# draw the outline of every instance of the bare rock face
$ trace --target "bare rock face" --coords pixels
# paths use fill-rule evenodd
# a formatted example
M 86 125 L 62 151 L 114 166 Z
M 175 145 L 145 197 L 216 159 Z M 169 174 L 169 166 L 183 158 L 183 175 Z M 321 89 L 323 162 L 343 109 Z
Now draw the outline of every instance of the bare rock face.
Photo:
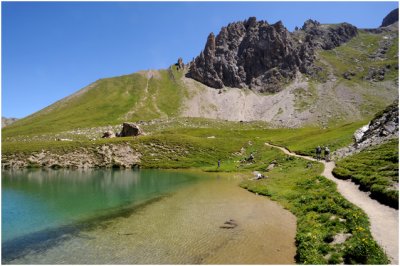
M 375 116 L 375 117 L 369 124 L 364 126 L 356 131 L 354 135 L 354 143 L 346 147 L 337 150 L 334 154 L 334 158 L 340 158 L 348 156 L 361 151 L 368 147 L 382 144 L 389 140 L 394 138 L 398 138 L 399 134 L 399 110 L 398 105 L 399 103 L 397 99 L 395 102 L 390 105 L 383 111 Z
M 390 25 L 396 22 L 398 22 L 399 13 L 399 9 L 398 8 L 393 10 L 384 18 L 380 27 L 385 27 Z
M 357 28 L 347 23 L 332 26 L 322 25 L 313 20 L 306 21 L 301 30 L 291 33 L 285 28 L 281 21 L 271 25 L 264 21 L 257 21 L 254 16 L 245 21 L 232 23 L 222 29 L 216 37 L 212 32 L 208 37 L 204 50 L 191 63 L 187 76 L 211 87 L 219 89 L 225 86 L 242 88 L 247 87 L 259 92 L 276 92 L 280 90 L 282 83 L 293 79 L 298 71 L 308 74 L 316 73 L 313 63 L 316 49 L 331 49 L 349 40 L 357 34 Z
M 394 137 L 398 137 L 399 131 L 399 118 L 398 99 L 393 104 L 389 105 L 384 111 L 376 116 L 370 123 L 368 129 L 364 133 L 360 141 L 356 144 L 361 145 L 378 141 L 383 138 Z
M 123 125 L 122 131 L 118 134 L 119 137 L 136 136 L 137 136 L 143 133 L 139 126 L 133 123 L 128 122 L 124 122 Z

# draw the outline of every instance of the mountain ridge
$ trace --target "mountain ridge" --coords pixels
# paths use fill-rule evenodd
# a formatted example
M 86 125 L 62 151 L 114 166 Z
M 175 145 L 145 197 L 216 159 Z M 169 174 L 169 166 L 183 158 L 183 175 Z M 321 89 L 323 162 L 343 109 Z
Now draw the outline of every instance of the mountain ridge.
M 200 117 L 236 121 L 264 121 L 275 127 L 301 127 L 306 125 L 325 127 L 333 124 L 371 119 L 373 115 L 391 103 L 398 94 L 398 23 L 374 30 L 357 30 L 348 23 L 343 23 L 338 26 L 321 24 L 313 20 L 307 20 L 303 27 L 292 34 L 301 36 L 290 37 L 289 43 L 307 38 L 312 39 L 312 49 L 301 48 L 313 54 L 302 58 L 309 58 L 308 66 L 309 73 L 303 73 L 298 65 L 289 66 L 282 72 L 277 66 L 267 70 L 277 82 L 272 81 L 267 84 L 272 85 L 271 89 L 250 88 L 243 82 L 244 88 L 233 88 L 224 85 L 220 90 L 207 86 L 188 77 L 192 65 L 176 64 L 165 70 L 143 71 L 118 77 L 101 79 L 71 95 L 19 121 L 3 130 L 3 137 L 10 138 L 20 135 L 28 135 L 53 132 L 62 132 L 77 129 L 110 126 L 114 126 L 126 121 L 148 121 L 156 119 L 169 119 L 175 117 Z M 260 33 L 260 28 L 271 31 L 265 36 L 289 36 L 287 30 L 281 22 L 270 25 L 265 22 L 251 18 L 246 21 L 248 28 Z M 342 31 L 346 28 L 353 32 L 343 39 L 335 39 L 332 31 Z M 210 36 L 206 48 L 224 39 Z M 231 23 L 230 27 L 246 28 L 244 22 Z M 289 58 L 294 50 L 288 50 Z M 295 56 L 288 62 L 296 62 Z M 281 74 L 288 69 L 288 74 Z M 286 78 L 280 80 L 279 75 Z M 235 31 L 229 34 L 234 35 Z
M 335 25 L 322 25 L 318 22 L 310 19 L 305 22 L 302 28 L 291 33 L 286 29 L 281 21 L 271 25 L 264 21 L 258 21 L 255 17 L 251 17 L 243 22 L 231 23 L 221 29 L 220 33 L 216 37 L 212 32 L 208 37 L 204 50 L 191 62 L 187 76 L 201 82 L 206 85 L 219 89 L 225 86 L 242 88 L 246 87 L 261 92 L 276 92 L 282 89 L 281 83 L 293 80 L 297 71 L 314 77 L 319 68 L 313 64 L 316 50 L 320 49 L 329 50 L 339 46 L 357 35 L 357 28 L 347 23 L 343 23 Z

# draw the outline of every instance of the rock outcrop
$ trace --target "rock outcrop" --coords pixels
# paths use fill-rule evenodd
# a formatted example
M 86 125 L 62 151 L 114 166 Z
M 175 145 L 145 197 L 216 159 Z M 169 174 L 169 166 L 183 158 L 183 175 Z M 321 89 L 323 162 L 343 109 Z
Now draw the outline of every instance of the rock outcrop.
M 398 22 L 399 13 L 399 9 L 398 8 L 393 10 L 384 18 L 380 27 L 385 27 L 390 25 L 396 22 Z
M 281 88 L 281 84 L 293 79 L 298 71 L 311 75 L 315 74 L 318 69 L 313 64 L 315 57 L 315 50 L 320 49 L 333 49 L 357 35 L 357 28 L 347 23 L 335 25 L 321 25 L 318 21 L 309 20 L 305 22 L 301 30 L 290 33 L 284 26 L 281 21 L 271 25 L 264 21 L 257 21 L 254 16 L 245 21 L 232 23 L 222 29 L 216 37 L 212 32 L 208 37 L 204 50 L 191 62 L 187 76 L 213 88 L 232 87 L 242 88 L 247 87 L 259 92 L 278 92 Z
M 1 126 L 2 128 L 11 124 L 18 120 L 17 118 L 10 118 L 2 117 L 2 122 Z
M 139 126 L 134 123 L 126 122 L 124 122 L 123 125 L 122 130 L 118 135 L 118 137 L 137 136 L 142 134 L 142 131 Z
M 397 99 L 393 104 L 389 105 L 384 111 L 376 116 L 370 123 L 368 129 L 364 133 L 360 140 L 355 144 L 358 146 L 370 146 L 370 144 L 380 143 L 382 139 L 392 138 L 394 137 L 398 137 L 399 133 L 399 110 L 398 105 L 399 103 Z
M 391 139 L 399 137 L 399 110 L 398 105 L 399 103 L 397 99 L 393 104 L 389 105 L 385 110 L 377 114 L 373 120 L 369 124 L 364 126 L 356 131 L 354 135 L 354 143 L 347 147 L 342 148 L 338 150 L 334 154 L 334 158 L 340 158 L 348 156 L 361 151 L 368 147 L 381 144 Z
M 60 154 L 50 151 L 44 150 L 30 154 L 19 153 L 4 155 L 2 157 L 2 169 L 13 169 L 31 167 L 54 168 L 72 168 L 76 169 L 97 168 L 131 168 L 140 165 L 141 154 L 127 144 L 105 144 L 94 148 L 88 148 L 82 147 L 72 151 Z

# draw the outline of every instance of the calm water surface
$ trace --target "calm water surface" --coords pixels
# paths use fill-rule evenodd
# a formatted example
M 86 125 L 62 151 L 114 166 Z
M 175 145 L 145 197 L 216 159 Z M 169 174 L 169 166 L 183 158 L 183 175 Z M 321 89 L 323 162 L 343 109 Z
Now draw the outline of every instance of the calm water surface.
M 232 176 L 228 178 L 185 171 L 134 170 L 100 170 L 80 171 L 58 170 L 45 171 L 41 170 L 27 170 L 23 171 L 2 171 L 2 263 L 25 264 L 160 264 L 205 263 L 209 264 L 256 263 L 288 264 L 294 262 L 294 253 L 295 217 L 275 203 L 241 189 L 237 185 L 240 180 Z M 237 226 L 231 229 L 224 228 L 225 221 L 233 220 Z

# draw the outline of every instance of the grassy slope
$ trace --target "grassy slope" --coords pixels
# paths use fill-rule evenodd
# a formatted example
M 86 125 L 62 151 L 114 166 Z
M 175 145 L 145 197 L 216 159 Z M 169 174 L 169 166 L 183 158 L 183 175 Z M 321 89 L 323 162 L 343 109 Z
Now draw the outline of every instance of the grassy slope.
M 368 74 L 368 69 L 371 67 L 384 67 L 388 65 L 392 66 L 386 75 L 387 80 L 396 78 L 398 72 L 395 68 L 398 64 L 398 57 L 394 56 L 398 54 L 398 37 L 393 40 L 392 44 L 386 54 L 387 59 L 383 60 L 373 60 L 368 56 L 376 52 L 379 47 L 379 41 L 383 40 L 383 36 L 387 33 L 375 34 L 369 33 L 359 29 L 359 35 L 348 42 L 332 50 L 320 51 L 318 55 L 332 66 L 334 74 L 338 77 L 342 77 L 342 74 L 347 71 L 354 71 L 356 75 L 352 79 L 352 83 L 357 83 L 362 82 L 364 77 Z
M 399 203 L 398 190 L 393 189 L 393 185 L 398 182 L 398 165 L 399 161 L 398 156 L 398 138 L 387 143 L 366 150 L 337 162 L 336 167 L 333 172 L 336 177 L 344 179 L 351 179 L 355 182 L 360 184 L 362 189 L 371 191 L 371 196 L 388 205 L 397 208 Z
M 304 154 L 313 154 L 314 150 L 317 145 L 328 145 L 333 152 L 335 149 L 351 144 L 353 132 L 363 124 L 363 122 L 344 125 L 329 129 L 312 128 L 292 129 L 268 129 L 266 124 L 258 123 L 241 123 L 202 119 L 195 119 L 181 118 L 168 123 L 162 123 L 150 125 L 143 129 L 150 135 L 146 136 L 142 136 L 134 139 L 130 138 L 103 139 L 95 141 L 84 140 L 67 142 L 53 141 L 19 142 L 2 142 L 2 154 L 9 154 L 21 152 L 28 153 L 45 149 L 62 152 L 82 146 L 93 146 L 108 143 L 119 142 L 128 140 L 133 145 L 144 145 L 148 143 L 163 141 L 164 145 L 179 145 L 182 147 L 199 147 L 198 150 L 205 151 L 207 154 L 191 154 L 182 155 L 182 160 L 188 160 L 189 156 L 194 156 L 192 160 L 206 160 L 201 157 L 209 158 L 205 162 L 210 165 L 215 163 L 218 158 L 228 158 L 230 153 L 239 152 L 242 147 L 248 147 L 249 152 L 254 151 L 257 157 L 257 150 L 254 145 L 249 145 L 248 142 L 256 142 L 263 145 L 266 142 L 272 142 L 287 147 L 291 150 Z M 169 161 L 161 160 L 157 164 L 161 168 L 168 168 Z M 189 164 L 184 166 L 178 160 L 175 167 L 193 167 Z M 208 154 L 213 154 L 212 160 Z M 212 136 L 216 138 L 207 138 Z
M 182 73 L 172 69 L 158 71 L 160 78 L 154 77 L 149 80 L 148 88 L 149 94 L 154 97 L 145 96 L 145 90 L 147 82 L 146 76 L 138 73 L 114 78 L 101 79 L 94 83 L 93 87 L 86 91 L 78 95 L 64 99 L 32 115 L 18 121 L 12 125 L 1 130 L 4 137 L 22 135 L 27 136 L 58 132 L 78 128 L 102 126 L 119 124 L 127 120 L 148 120 L 160 117 L 160 112 L 169 116 L 176 115 L 180 107 L 183 92 L 181 86 L 177 81 L 181 77 Z M 140 102 L 143 107 L 135 111 L 135 106 L 139 105 Z M 125 115 L 132 110 L 133 111 L 130 117 L 125 118 Z M 158 110 L 153 106 L 157 106 Z

